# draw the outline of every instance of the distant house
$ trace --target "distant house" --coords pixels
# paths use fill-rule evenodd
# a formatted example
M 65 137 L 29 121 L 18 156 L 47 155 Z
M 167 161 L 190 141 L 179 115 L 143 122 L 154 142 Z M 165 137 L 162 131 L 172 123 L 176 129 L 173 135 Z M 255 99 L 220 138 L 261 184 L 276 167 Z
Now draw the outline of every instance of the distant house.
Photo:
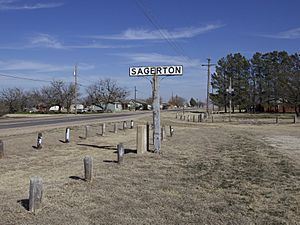
M 85 112 L 86 111 L 84 105 L 82 104 L 78 104 L 76 105 L 77 107 L 76 106 L 77 112 Z M 75 104 L 72 104 L 71 107 L 71 112 L 75 112 Z
M 110 102 L 112 103 L 108 103 L 107 106 L 106 110 L 109 112 L 118 112 L 122 111 L 123 107 L 122 109 L 122 103 L 120 102 Z

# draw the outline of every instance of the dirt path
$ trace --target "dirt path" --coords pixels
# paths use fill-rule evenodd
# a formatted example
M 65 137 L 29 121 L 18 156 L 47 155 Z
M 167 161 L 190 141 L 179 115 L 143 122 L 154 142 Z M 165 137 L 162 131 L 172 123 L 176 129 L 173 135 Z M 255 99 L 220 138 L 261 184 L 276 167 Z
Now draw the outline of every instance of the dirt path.
M 173 119 L 175 114 L 162 114 L 163 124 L 175 126 L 175 134 L 162 143 L 162 155 L 147 153 L 143 155 L 135 154 L 135 130 L 121 131 L 117 134 L 109 133 L 106 137 L 97 136 L 98 128 L 95 124 L 89 139 L 78 138 L 83 135 L 83 127 L 77 127 L 72 130 L 71 144 L 65 144 L 59 141 L 63 139 L 64 130 L 62 128 L 45 131 L 45 147 L 39 152 L 31 147 L 35 143 L 36 133 L 5 137 L 7 153 L 6 159 L 1 159 L 0 178 L 0 212 L 1 224 L 215 224 L 300 224 L 300 167 L 298 158 L 292 152 L 298 152 L 297 142 L 284 145 L 285 140 L 292 135 L 297 140 L 299 127 L 295 126 L 250 125 L 204 124 L 189 123 Z M 28 198 L 29 178 L 34 175 L 43 177 L 45 189 L 43 207 L 36 215 L 28 213 L 24 204 Z M 82 160 L 85 155 L 93 156 L 94 162 L 95 179 L 90 185 L 80 179 L 83 175 Z M 123 165 L 116 165 L 116 144 L 123 142 L 127 152 Z M 149 117 L 139 121 L 141 122 L 152 121 Z M 107 130 L 113 130 L 111 125 Z

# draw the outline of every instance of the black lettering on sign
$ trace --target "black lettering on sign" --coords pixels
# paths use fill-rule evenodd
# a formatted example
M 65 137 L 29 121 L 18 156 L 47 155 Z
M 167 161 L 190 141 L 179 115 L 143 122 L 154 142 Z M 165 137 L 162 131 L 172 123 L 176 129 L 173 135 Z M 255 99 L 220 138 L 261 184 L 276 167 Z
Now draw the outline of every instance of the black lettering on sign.
M 177 74 L 181 74 L 182 73 L 181 68 L 183 67 L 179 66 L 176 66 L 175 74 L 176 73 Z
M 143 71 L 142 68 L 139 68 L 138 70 L 138 74 L 136 75 L 143 75 Z
M 158 75 L 162 74 L 161 73 L 162 68 L 161 67 L 157 67 L 156 74 Z
M 144 75 L 148 75 L 149 73 L 149 67 L 145 67 L 144 70 Z
M 135 68 L 131 68 L 131 73 L 130 71 L 131 75 L 136 75 L 136 69 Z
M 173 74 L 174 72 L 174 67 L 169 67 L 168 75 L 169 74 Z
M 153 76 L 156 72 L 156 68 L 155 67 L 151 67 L 151 74 L 153 74 Z

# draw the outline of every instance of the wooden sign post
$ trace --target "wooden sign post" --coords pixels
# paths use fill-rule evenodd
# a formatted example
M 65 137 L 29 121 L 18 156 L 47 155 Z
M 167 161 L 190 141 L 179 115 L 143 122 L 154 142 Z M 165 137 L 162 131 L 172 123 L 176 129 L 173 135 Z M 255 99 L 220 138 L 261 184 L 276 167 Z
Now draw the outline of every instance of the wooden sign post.
M 153 139 L 154 145 L 154 152 L 159 153 L 160 153 L 161 145 L 161 136 L 160 113 L 160 105 L 159 82 L 159 76 L 175 76 L 182 75 L 183 73 L 183 66 L 181 65 L 179 66 L 158 66 L 142 67 L 144 66 L 136 67 L 130 67 L 129 70 L 129 76 L 134 77 L 152 76 L 153 78 L 151 82 L 152 84 L 152 92 L 153 102 L 152 106 L 153 110 L 153 115 L 154 135 Z

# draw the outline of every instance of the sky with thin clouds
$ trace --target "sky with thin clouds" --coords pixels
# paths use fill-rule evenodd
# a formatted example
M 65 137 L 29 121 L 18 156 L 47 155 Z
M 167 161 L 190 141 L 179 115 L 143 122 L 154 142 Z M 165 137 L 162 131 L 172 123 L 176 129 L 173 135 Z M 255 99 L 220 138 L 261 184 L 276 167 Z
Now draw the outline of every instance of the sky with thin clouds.
M 296 0 L 275 1 L 269 0 L 229 0 L 225 1 L 219 0 L 204 1 L 200 0 L 40 0 L 0 0 L 0 89 L 16 87 L 28 90 L 46 85 L 52 80 L 63 80 L 67 82 L 73 82 L 73 66 L 78 63 L 78 76 L 81 92 L 84 96 L 85 88 L 99 79 L 108 78 L 116 80 L 118 84 L 129 89 L 132 98 L 134 87 L 136 85 L 138 98 L 146 98 L 151 96 L 151 89 L 150 78 L 143 78 L 129 77 L 128 70 L 132 66 L 175 65 L 184 65 L 184 76 L 168 77 L 161 80 L 160 91 L 164 101 L 168 100 L 172 94 L 181 96 L 187 99 L 193 97 L 205 101 L 206 94 L 207 68 L 201 66 L 209 56 L 214 64 L 227 54 L 239 52 L 249 58 L 256 52 L 269 52 L 275 50 L 284 50 L 290 53 L 299 53 L 300 42 L 300 1 Z M 17 79 L 8 76 L 28 79 Z

